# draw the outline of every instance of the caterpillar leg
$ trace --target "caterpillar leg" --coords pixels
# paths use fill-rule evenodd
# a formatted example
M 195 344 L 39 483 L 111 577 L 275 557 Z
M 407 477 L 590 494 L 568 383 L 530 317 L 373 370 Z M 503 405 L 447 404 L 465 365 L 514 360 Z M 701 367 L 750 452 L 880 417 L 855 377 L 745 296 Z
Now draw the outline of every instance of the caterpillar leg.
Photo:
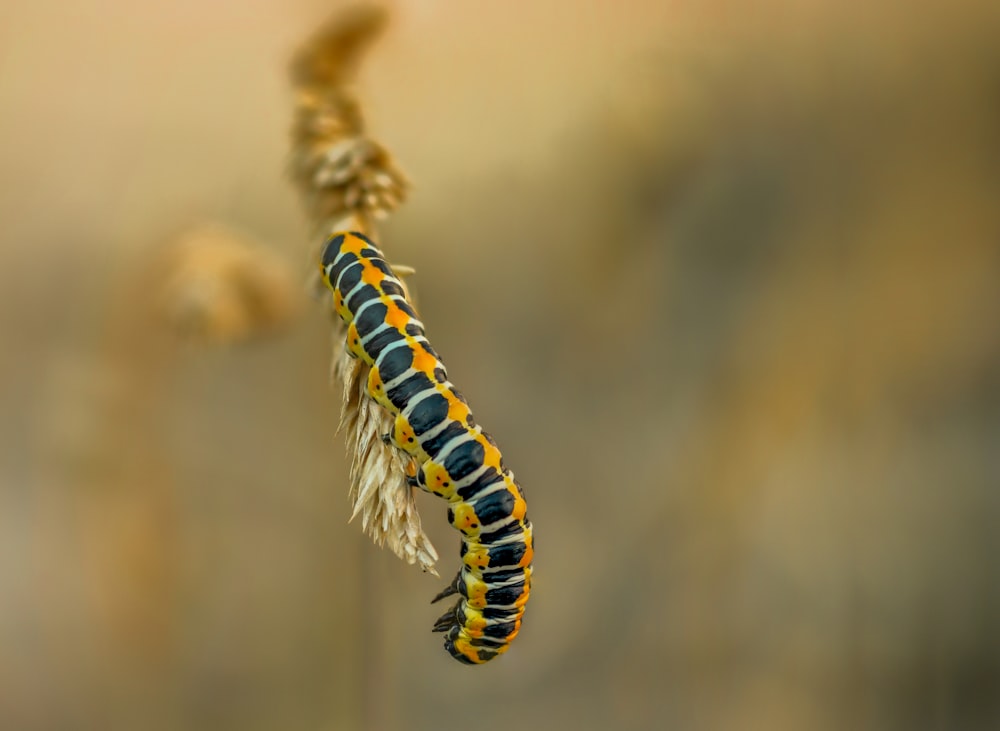
M 420 478 L 419 469 L 416 462 L 412 460 L 405 466 L 405 480 L 408 487 L 413 488 L 418 488 L 425 492 L 429 492 L 426 486 Z
M 453 628 L 460 627 L 461 623 L 457 615 L 458 604 L 451 608 L 436 620 L 432 628 L 432 632 L 450 632 Z
M 449 596 L 455 595 L 460 592 L 460 588 L 462 584 L 462 573 L 460 569 L 454 579 L 438 594 L 431 600 L 432 604 L 437 602 Z
M 365 353 L 361 346 L 361 339 L 357 329 L 356 323 L 352 321 L 348 327 L 346 339 L 346 348 L 349 354 L 356 358 L 360 357 L 364 360 Z
M 367 392 L 370 398 L 383 408 L 391 412 L 392 410 L 391 404 L 386 396 L 383 382 L 379 371 L 376 367 L 372 367 L 369 372 L 367 383 Z
M 392 443 L 408 453 L 412 454 L 419 448 L 415 434 L 407 419 L 400 413 L 395 420 L 391 437 Z
M 404 426 L 400 426 L 398 419 L 392 431 L 383 433 L 380 436 L 384 444 L 393 446 L 409 455 L 413 455 L 417 448 L 416 446 L 417 442 L 409 425 L 403 420 Z

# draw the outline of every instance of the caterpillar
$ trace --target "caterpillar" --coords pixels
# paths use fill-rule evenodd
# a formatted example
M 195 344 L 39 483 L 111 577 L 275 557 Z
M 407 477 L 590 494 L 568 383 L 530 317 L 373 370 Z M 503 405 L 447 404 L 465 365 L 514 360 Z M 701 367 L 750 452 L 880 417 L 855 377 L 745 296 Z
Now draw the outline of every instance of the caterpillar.
M 468 403 L 448 378 L 447 369 L 426 338 L 424 328 L 398 280 L 377 246 L 360 232 L 334 233 L 325 244 L 320 264 L 323 281 L 332 290 L 335 312 L 347 326 L 347 352 L 370 366 L 367 394 L 394 417 L 393 429 L 382 438 L 414 459 L 407 471 L 407 483 L 448 500 L 448 521 L 462 533 L 461 568 L 454 579 L 431 603 L 458 593 L 457 603 L 434 623 L 433 631 L 445 633 L 444 647 L 455 659 L 468 664 L 482 664 L 505 652 L 519 631 L 530 588 L 533 554 L 532 526 L 527 517 L 523 491 L 504 462 L 495 441 L 475 422 Z

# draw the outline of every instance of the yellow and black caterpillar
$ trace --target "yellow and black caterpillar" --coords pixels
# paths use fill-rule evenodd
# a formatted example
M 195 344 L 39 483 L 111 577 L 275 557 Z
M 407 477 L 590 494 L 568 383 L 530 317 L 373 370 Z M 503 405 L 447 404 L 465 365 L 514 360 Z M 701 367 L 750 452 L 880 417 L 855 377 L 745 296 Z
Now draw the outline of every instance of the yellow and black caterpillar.
M 367 387 L 368 395 L 395 417 L 394 427 L 385 439 L 417 460 L 409 482 L 449 501 L 449 522 L 462 533 L 462 566 L 454 581 L 432 601 L 457 593 L 462 596 L 455 606 L 435 622 L 434 631 L 446 632 L 445 647 L 459 662 L 481 664 L 505 652 L 518 633 L 530 589 L 533 553 L 532 531 L 522 490 L 504 463 L 494 440 L 476 424 L 467 403 L 448 378 L 445 366 L 432 348 L 402 286 L 376 245 L 361 233 L 335 233 L 326 243 L 320 266 L 324 282 L 332 289 L 336 313 L 347 325 L 347 350 L 371 366 Z

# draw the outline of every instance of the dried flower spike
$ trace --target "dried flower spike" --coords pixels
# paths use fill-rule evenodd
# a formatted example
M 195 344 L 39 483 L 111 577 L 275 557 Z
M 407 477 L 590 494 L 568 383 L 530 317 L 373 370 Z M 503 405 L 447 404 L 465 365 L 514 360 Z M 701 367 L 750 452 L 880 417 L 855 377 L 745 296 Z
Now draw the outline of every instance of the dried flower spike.
M 296 109 L 292 135 L 291 174 L 303 196 L 319 241 L 324 241 L 333 230 L 361 230 L 374 235 L 374 222 L 404 202 L 409 184 L 384 147 L 366 133 L 360 105 L 351 86 L 362 54 L 386 25 L 387 15 L 381 8 L 361 6 L 340 14 L 297 53 L 290 70 L 296 91 Z M 400 558 L 436 575 L 437 553 L 422 529 L 411 486 L 405 480 L 405 464 L 398 452 L 380 439 L 392 427 L 392 418 L 364 397 L 370 366 L 349 357 L 342 347 L 345 330 L 335 317 L 335 341 L 338 345 L 333 358 L 333 377 L 342 382 L 344 399 L 341 423 L 351 461 L 351 496 L 354 517 L 360 516 L 363 528 L 378 545 L 386 545 Z
M 186 232 L 173 241 L 165 251 L 159 283 L 158 310 L 174 331 L 188 338 L 215 343 L 229 343 L 268 333 L 286 325 L 299 309 L 299 296 L 287 264 L 272 252 L 242 235 L 216 224 L 206 224 Z
M 324 235 L 334 230 L 333 222 L 347 213 L 360 214 L 369 222 L 360 228 L 370 230 L 370 219 L 382 218 L 401 204 L 405 199 L 409 183 L 386 149 L 366 133 L 359 103 L 351 85 L 362 53 L 386 26 L 387 16 L 383 9 L 363 5 L 340 15 L 301 49 L 292 63 L 292 79 L 296 92 L 296 103 L 291 162 L 291 174 L 305 200 L 310 218 Z

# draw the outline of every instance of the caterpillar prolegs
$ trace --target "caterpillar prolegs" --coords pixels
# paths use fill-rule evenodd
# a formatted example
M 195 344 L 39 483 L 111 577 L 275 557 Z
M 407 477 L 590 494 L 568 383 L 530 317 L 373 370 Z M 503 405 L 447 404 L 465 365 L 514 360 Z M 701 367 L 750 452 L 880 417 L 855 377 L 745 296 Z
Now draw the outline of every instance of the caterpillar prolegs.
M 326 243 L 320 266 L 324 282 L 332 289 L 336 313 L 347 325 L 347 350 L 371 366 L 367 387 L 368 395 L 395 417 L 394 428 L 384 439 L 413 457 L 416 463 L 408 482 L 448 500 L 448 521 L 462 533 L 462 567 L 453 582 L 432 601 L 459 593 L 458 603 L 434 623 L 434 631 L 445 632 L 445 648 L 459 661 L 470 664 L 484 663 L 506 651 L 520 629 L 522 615 L 529 596 L 533 553 L 532 531 L 522 490 L 505 464 L 495 442 L 475 421 L 468 404 L 449 379 L 445 366 L 432 348 L 402 286 L 376 245 L 361 233 L 335 233 Z

